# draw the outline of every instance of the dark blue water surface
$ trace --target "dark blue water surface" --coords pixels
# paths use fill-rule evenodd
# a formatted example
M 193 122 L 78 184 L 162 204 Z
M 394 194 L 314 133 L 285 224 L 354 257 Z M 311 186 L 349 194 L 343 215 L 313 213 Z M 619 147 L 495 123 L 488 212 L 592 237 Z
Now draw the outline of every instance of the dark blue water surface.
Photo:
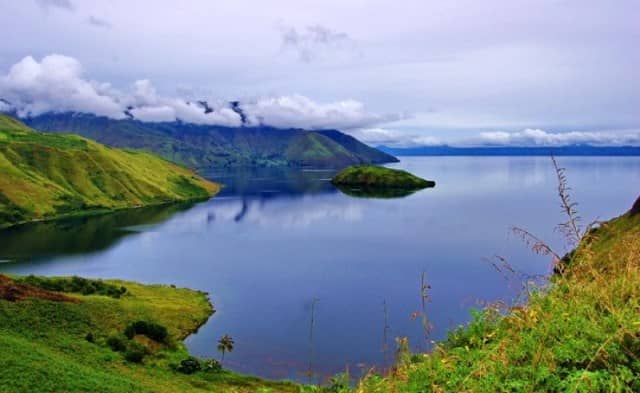
M 541 157 L 412 157 L 393 165 L 437 182 L 437 186 L 403 198 L 391 199 L 356 198 L 342 194 L 329 183 L 332 171 L 271 170 L 211 171 L 205 175 L 228 186 L 215 198 L 202 204 L 141 209 L 103 216 L 23 226 L 0 232 L 0 270 L 11 273 L 119 278 L 150 283 L 174 284 L 208 291 L 217 311 L 201 331 L 186 341 L 195 355 L 217 357 L 216 340 L 228 332 L 236 341 L 236 349 L 226 357 L 226 365 L 236 370 L 272 378 L 303 379 L 309 363 L 311 303 L 317 298 L 311 366 L 318 379 L 343 370 L 383 365 L 384 325 L 383 301 L 388 309 L 388 344 L 397 336 L 408 336 L 413 348 L 425 348 L 421 322 L 410 317 L 420 307 L 420 274 L 425 272 L 432 300 L 427 306 L 429 321 L 433 324 L 432 339 L 444 339 L 447 330 L 470 319 L 469 310 L 483 300 L 514 299 L 520 285 L 506 280 L 485 259 L 497 255 L 507 258 L 515 268 L 530 275 L 549 272 L 549 258 L 532 254 L 509 230 L 514 225 L 528 229 L 564 253 L 561 239 L 553 226 L 562 221 L 556 191 L 556 178 L 550 159 Z M 629 208 L 640 192 L 640 158 L 581 158 L 563 157 L 558 160 L 567 170 L 573 196 L 585 221 L 614 217 Z

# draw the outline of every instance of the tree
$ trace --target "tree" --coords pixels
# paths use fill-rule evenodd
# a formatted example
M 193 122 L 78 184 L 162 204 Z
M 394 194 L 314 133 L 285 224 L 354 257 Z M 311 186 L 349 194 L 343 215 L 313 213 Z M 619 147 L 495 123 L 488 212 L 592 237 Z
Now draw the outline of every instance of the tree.
M 226 334 L 218 340 L 217 350 L 221 352 L 222 353 L 221 364 L 222 365 L 224 361 L 224 357 L 226 352 L 232 352 L 234 348 L 234 341 L 230 335 Z

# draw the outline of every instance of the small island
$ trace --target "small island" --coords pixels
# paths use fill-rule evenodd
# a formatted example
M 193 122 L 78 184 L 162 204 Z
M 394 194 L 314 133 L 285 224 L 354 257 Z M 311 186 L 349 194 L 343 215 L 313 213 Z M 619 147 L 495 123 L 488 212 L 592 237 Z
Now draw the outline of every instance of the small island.
M 435 182 L 418 177 L 406 171 L 377 166 L 359 165 L 349 167 L 341 171 L 332 179 L 332 183 L 346 194 L 354 196 L 371 197 L 400 197 L 408 195 L 418 190 L 435 186 Z

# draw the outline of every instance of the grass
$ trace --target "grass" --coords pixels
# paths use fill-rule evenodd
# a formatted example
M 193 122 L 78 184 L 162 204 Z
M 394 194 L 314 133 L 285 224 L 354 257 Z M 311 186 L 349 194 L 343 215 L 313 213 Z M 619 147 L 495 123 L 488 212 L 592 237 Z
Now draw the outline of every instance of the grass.
M 64 216 L 102 212 L 128 208 L 208 198 L 219 190 L 219 186 L 196 175 L 190 170 L 168 162 L 149 153 L 112 149 L 79 136 L 40 133 L 5 115 L 0 115 L 0 227 L 35 220 L 49 219 Z
M 526 306 L 516 305 L 509 307 L 499 303 L 474 313 L 472 322 L 451 332 L 445 341 L 437 344 L 431 353 L 398 357 L 404 360 L 388 375 L 369 375 L 359 383 L 355 392 L 639 392 L 640 386 L 640 215 L 630 212 L 585 233 L 575 251 L 562 261 L 548 285 L 529 292 Z M 575 224 L 577 217 L 574 213 L 570 220 Z M 540 251 L 540 244 L 532 244 Z
M 125 287 L 127 292 L 118 298 L 100 295 L 86 295 L 67 291 L 58 297 L 37 288 L 27 291 L 22 286 L 19 301 L 0 300 L 0 390 L 20 392 L 197 392 L 205 390 L 220 392 L 297 392 L 301 389 L 292 383 L 267 381 L 226 371 L 214 372 L 200 371 L 187 376 L 171 368 L 189 356 L 182 340 L 205 322 L 214 311 L 204 292 L 158 285 L 146 285 L 115 280 L 99 281 L 103 286 Z M 139 321 L 148 321 L 167 328 L 168 337 L 158 342 L 137 334 L 131 341 L 122 334 L 129 325 Z M 111 337 L 120 337 L 130 346 L 143 349 L 146 354 L 140 364 L 125 360 L 126 353 L 112 351 L 106 341 Z M 0 282 L 1 287 L 24 285 L 25 279 L 4 277 Z M 51 280 L 57 285 L 66 278 L 39 278 L 40 282 Z

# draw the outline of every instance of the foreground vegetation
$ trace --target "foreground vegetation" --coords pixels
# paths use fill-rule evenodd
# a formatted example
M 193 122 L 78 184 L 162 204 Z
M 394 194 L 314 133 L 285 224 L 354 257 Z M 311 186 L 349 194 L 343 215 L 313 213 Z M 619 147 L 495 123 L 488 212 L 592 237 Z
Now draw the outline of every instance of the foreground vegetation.
M 205 293 L 171 286 L 148 285 L 112 280 L 90 280 L 77 278 L 8 277 L 0 275 L 0 383 L 0 392 L 193 392 L 199 391 L 232 392 L 298 392 L 300 388 L 292 383 L 267 381 L 222 370 L 216 360 L 201 360 L 190 357 L 182 340 L 205 322 L 214 311 Z
M 33 220 L 48 219 L 63 216 L 109 211 L 119 209 L 208 198 L 219 190 L 219 186 L 196 175 L 191 171 L 173 164 L 147 153 L 112 149 L 78 136 L 40 133 L 5 115 L 0 115 L 0 227 Z
M 387 189 L 416 190 L 435 186 L 435 182 L 420 178 L 406 171 L 377 166 L 355 165 L 344 169 L 333 177 L 332 183 L 337 186 L 361 187 L 367 189 Z
M 564 204 L 571 218 L 559 228 L 578 249 L 561 260 L 551 249 L 528 233 L 518 230 L 535 250 L 556 258 L 556 273 L 545 288 L 529 289 L 527 306 L 510 306 L 498 303 L 474 315 L 474 321 L 450 333 L 448 339 L 436 345 L 432 353 L 410 356 L 402 350 L 398 357 L 398 366 L 387 376 L 370 375 L 359 383 L 358 392 L 640 392 L 640 228 L 640 199 L 632 211 L 585 233 L 580 242 L 574 206 L 568 199 Z M 509 266 L 502 266 L 503 271 L 509 271 Z

